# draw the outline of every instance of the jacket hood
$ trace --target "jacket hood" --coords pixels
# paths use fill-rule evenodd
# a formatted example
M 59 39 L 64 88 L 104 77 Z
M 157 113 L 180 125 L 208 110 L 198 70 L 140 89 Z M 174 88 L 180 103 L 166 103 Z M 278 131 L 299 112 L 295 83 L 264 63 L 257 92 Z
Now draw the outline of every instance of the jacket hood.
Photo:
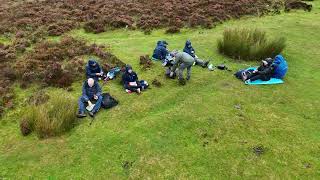
M 126 69 L 125 67 L 126 71 L 127 72 L 130 70 L 132 70 L 132 66 L 130 65 L 126 65 Z
M 191 46 L 191 41 L 189 40 L 187 40 L 185 46 L 187 47 Z
M 88 62 L 89 67 L 90 66 L 94 66 L 92 65 L 96 64 L 98 63 L 94 60 L 90 59 Z

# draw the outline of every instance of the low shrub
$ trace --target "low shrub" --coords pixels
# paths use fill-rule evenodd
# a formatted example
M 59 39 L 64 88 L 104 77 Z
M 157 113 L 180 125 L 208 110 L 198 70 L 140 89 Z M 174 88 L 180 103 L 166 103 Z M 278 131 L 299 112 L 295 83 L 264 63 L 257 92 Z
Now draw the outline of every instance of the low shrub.
M 37 134 L 39 138 L 46 138 L 59 135 L 68 131 L 73 128 L 77 119 L 75 115 L 77 111 L 77 101 L 72 97 L 67 94 L 63 94 L 59 93 L 52 96 L 47 103 L 38 106 L 34 105 L 27 108 L 26 113 L 22 119 L 22 125 L 21 130 L 25 130 L 29 128 Z M 26 132 L 22 131 L 23 135 Z
M 180 33 L 180 28 L 175 26 L 171 26 L 173 27 L 170 27 L 166 30 L 166 34 L 171 34 Z
M 270 41 L 267 37 L 266 32 L 258 29 L 241 29 L 235 28 L 237 29 L 227 29 L 224 31 L 223 38 L 218 41 L 218 50 L 220 53 L 235 59 L 248 60 L 260 60 L 269 57 L 273 58 L 277 55 L 282 52 L 285 46 L 286 39 L 282 37 L 278 37 Z

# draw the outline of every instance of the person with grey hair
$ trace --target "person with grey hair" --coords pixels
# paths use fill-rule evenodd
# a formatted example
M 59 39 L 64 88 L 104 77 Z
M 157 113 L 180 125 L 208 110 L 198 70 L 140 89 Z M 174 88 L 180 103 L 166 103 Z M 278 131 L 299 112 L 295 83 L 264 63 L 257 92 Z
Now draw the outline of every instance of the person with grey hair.
M 186 79 L 189 80 L 190 80 L 191 76 L 191 69 L 194 63 L 195 63 L 195 59 L 190 55 L 188 53 L 175 51 L 171 53 L 173 55 L 175 59 L 173 65 L 170 69 L 170 77 L 174 76 L 173 75 L 177 68 L 178 70 L 178 74 L 179 82 L 184 85 L 185 83 L 185 81 L 183 75 L 184 70 L 187 69 L 187 75 Z
M 77 115 L 80 118 L 86 117 L 85 110 L 85 104 L 87 104 L 90 106 L 94 105 L 93 104 L 92 101 L 96 101 L 94 106 L 92 110 L 89 113 L 89 114 L 92 118 L 99 110 L 101 106 L 103 98 L 102 97 L 102 93 L 101 88 L 98 83 L 98 82 L 93 79 L 94 78 L 89 78 L 88 80 L 84 82 L 82 89 L 82 95 L 79 100 L 78 102 L 79 104 L 79 111 Z

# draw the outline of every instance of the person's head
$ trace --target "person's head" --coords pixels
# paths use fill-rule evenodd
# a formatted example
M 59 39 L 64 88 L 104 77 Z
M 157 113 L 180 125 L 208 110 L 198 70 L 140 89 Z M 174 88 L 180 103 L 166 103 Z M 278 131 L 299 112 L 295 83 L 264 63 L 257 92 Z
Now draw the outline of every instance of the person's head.
M 174 50 L 169 54 L 173 57 L 175 57 L 178 53 L 180 51 L 176 50 Z
M 261 63 L 263 66 L 267 66 L 268 64 L 269 63 L 265 60 L 262 60 Z
M 97 63 L 95 60 L 91 59 L 88 61 L 89 66 L 96 67 Z
M 266 58 L 265 61 L 269 64 L 267 65 L 271 65 L 273 63 L 273 59 L 271 58 Z
M 88 85 L 89 87 L 93 87 L 95 82 L 96 81 L 92 78 L 89 78 L 88 81 Z
M 133 72 L 132 67 L 131 65 L 126 65 L 126 72 L 131 73 Z
M 169 45 L 166 41 L 162 41 L 162 44 L 166 49 L 168 45 Z
M 191 41 L 189 40 L 186 41 L 186 45 L 188 48 L 192 47 Z

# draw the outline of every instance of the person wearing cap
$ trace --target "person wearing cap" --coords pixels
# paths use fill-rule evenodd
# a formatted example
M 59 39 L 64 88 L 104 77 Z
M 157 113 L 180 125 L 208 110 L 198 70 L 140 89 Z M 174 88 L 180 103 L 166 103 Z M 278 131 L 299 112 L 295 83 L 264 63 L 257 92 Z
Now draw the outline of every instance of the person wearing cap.
M 194 65 L 198 65 L 204 68 L 206 68 L 208 66 L 209 62 L 210 61 L 204 61 L 198 58 L 195 53 L 195 49 L 192 46 L 192 44 L 190 40 L 187 40 L 185 44 L 185 46 L 183 50 L 183 52 L 187 53 L 195 59 L 195 63 L 197 63 Z
M 132 66 L 128 65 L 126 65 L 125 73 L 123 74 L 122 79 L 123 85 L 126 91 L 130 93 L 133 92 L 138 92 L 136 93 L 140 94 L 142 90 L 146 89 L 148 86 L 147 82 L 143 80 L 139 81 L 137 74 L 133 71 Z
M 102 78 L 103 78 L 104 73 L 101 67 L 100 66 L 95 60 L 91 59 L 88 62 L 88 63 L 86 67 L 86 77 L 88 78 L 92 78 L 96 81 L 97 81 Z
M 102 100 L 102 93 L 101 88 L 98 83 L 98 82 L 93 79 L 94 78 L 90 78 L 83 83 L 82 92 L 82 96 L 80 97 L 78 102 L 79 106 L 78 117 L 81 118 L 86 117 L 85 110 L 85 106 L 87 103 L 90 107 L 93 103 L 91 102 L 96 101 L 94 106 L 92 110 L 89 113 L 89 114 L 92 118 L 99 110 L 101 106 Z
M 156 48 L 154 50 L 152 57 L 155 60 L 159 60 L 164 61 L 166 57 L 169 53 L 168 48 L 167 50 L 168 43 L 165 41 L 158 41 L 157 44 Z
M 170 77 L 174 76 L 174 74 L 177 68 L 178 68 L 178 74 L 179 82 L 183 84 L 185 84 L 181 82 L 184 82 L 183 73 L 184 70 L 187 69 L 187 75 L 186 79 L 189 80 L 191 77 L 191 69 L 195 61 L 195 59 L 190 55 L 188 53 L 175 51 L 176 52 L 172 52 L 172 54 L 175 58 L 175 60 L 173 65 L 171 68 Z

